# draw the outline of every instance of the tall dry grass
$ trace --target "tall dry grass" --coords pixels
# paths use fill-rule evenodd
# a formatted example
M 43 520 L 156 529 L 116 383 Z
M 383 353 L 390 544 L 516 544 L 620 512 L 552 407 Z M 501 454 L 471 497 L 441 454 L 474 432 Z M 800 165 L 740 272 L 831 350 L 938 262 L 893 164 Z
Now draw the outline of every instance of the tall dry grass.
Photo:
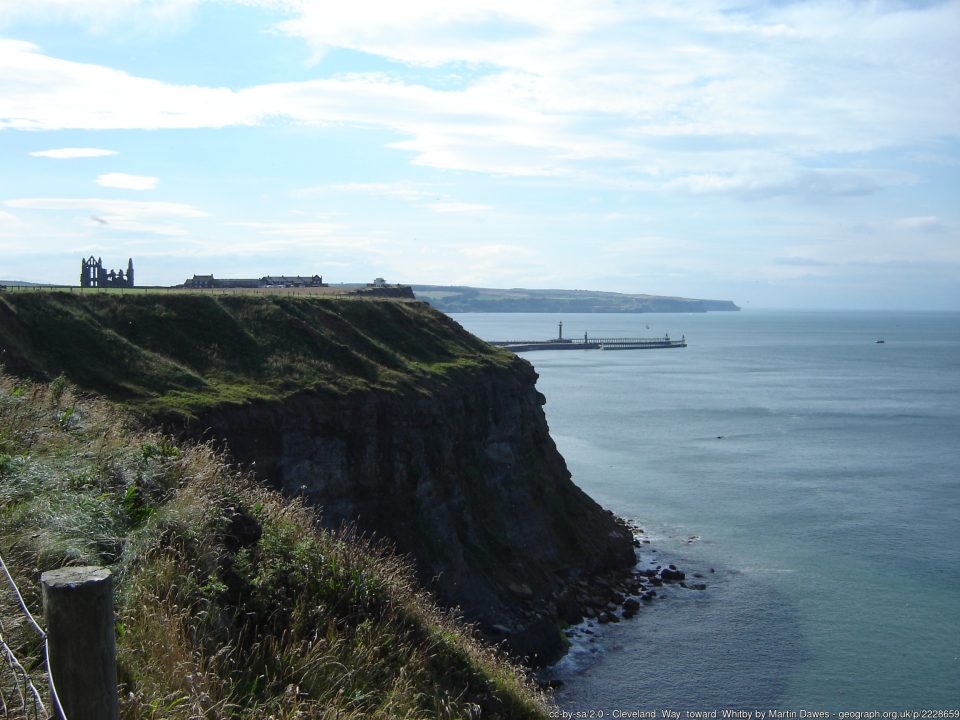
M 61 379 L 44 386 L 0 375 L 0 549 L 32 608 L 40 609 L 38 578 L 41 571 L 71 564 L 101 564 L 115 571 L 121 715 L 125 718 L 339 718 L 543 718 L 551 706 L 520 669 L 480 641 L 454 617 L 437 609 L 415 582 L 410 563 L 347 528 L 335 533 L 322 529 L 313 510 L 259 486 L 234 470 L 208 445 L 181 447 L 159 434 L 139 428 L 109 403 L 78 395 Z M 0 591 L 0 614 L 5 636 L 38 670 L 41 648 L 20 625 L 16 610 Z

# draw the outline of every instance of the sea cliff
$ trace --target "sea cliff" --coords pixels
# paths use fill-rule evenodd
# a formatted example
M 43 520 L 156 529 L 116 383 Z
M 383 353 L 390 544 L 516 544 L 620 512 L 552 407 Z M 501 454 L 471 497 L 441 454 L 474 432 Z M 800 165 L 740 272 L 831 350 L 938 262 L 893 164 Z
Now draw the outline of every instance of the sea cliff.
M 0 354 L 8 371 L 43 379 L 63 374 L 79 388 L 100 394 L 176 434 L 223 443 L 235 459 L 265 481 L 315 507 L 326 526 L 354 523 L 361 531 L 387 538 L 414 559 L 420 578 L 445 605 L 457 606 L 492 639 L 504 639 L 516 654 L 542 664 L 564 652 L 557 607 L 569 602 L 569 583 L 631 567 L 634 557 L 630 531 L 576 487 L 549 434 L 533 369 L 526 361 L 481 342 L 445 316 L 418 302 L 285 296 L 235 297 L 198 294 L 126 295 L 39 293 L 0 297 Z

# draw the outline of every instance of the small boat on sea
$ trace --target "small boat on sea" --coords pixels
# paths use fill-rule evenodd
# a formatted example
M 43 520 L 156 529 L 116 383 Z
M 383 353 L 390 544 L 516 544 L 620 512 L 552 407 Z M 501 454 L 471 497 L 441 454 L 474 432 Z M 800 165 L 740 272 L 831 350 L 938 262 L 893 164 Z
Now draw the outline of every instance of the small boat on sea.
M 885 342 L 886 341 L 882 338 L 878 338 L 875 342 L 875 344 L 884 344 Z

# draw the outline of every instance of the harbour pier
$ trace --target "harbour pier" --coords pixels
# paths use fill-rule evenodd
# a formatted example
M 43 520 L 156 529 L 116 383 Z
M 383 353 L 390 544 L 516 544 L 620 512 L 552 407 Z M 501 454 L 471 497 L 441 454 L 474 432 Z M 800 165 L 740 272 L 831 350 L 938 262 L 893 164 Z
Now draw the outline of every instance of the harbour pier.
M 559 325 L 559 334 L 556 339 L 546 340 L 520 340 L 492 341 L 491 344 L 501 347 L 516 353 L 543 350 L 628 350 L 651 349 L 682 348 L 687 346 L 685 335 L 678 340 L 670 338 L 669 334 L 661 337 L 644 338 L 640 337 L 630 338 L 625 337 L 591 338 L 586 332 L 582 338 L 570 339 L 563 338 L 562 321 Z

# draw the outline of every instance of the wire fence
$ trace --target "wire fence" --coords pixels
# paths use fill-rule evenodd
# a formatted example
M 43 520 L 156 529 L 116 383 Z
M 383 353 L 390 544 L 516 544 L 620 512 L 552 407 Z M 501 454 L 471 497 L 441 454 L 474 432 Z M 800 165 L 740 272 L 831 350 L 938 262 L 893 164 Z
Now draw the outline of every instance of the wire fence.
M 49 667 L 49 647 L 46 633 L 33 616 L 24 600 L 21 592 L 9 571 L 1 555 L 0 567 L 27 626 L 39 636 L 43 643 L 43 653 L 47 682 L 49 689 L 49 704 L 56 714 L 49 713 L 43 701 L 43 696 L 27 670 L 6 641 L 6 631 L 0 615 L 0 654 L 5 662 L 9 683 L 5 680 L 0 686 L 0 710 L 5 718 L 32 718 L 36 720 L 54 718 L 66 719 L 60 703 Z

